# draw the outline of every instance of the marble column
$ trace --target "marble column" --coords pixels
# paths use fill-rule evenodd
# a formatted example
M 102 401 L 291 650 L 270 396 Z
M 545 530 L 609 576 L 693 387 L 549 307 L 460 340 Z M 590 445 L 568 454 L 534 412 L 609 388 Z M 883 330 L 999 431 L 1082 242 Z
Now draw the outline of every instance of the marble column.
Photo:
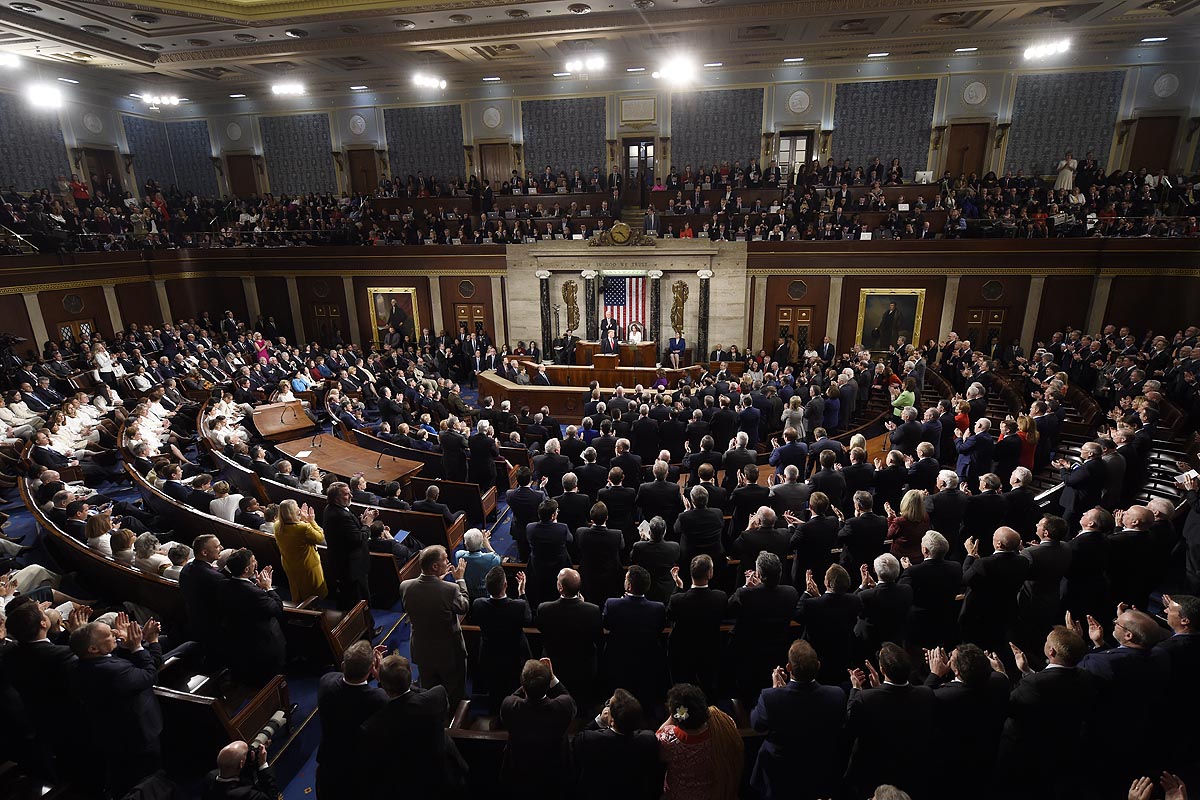
M 295 277 L 291 276 L 286 276 L 286 282 L 290 308 L 292 317 L 294 337 L 294 342 L 299 343 L 307 340 L 304 326 L 303 317 L 297 283 Z
M 253 329 L 258 317 L 261 313 L 261 306 L 256 284 L 254 277 L 241 277 L 247 307 L 247 312 L 248 316 L 247 321 L 248 326 Z
M 755 350 L 767 347 L 763 332 L 766 325 L 766 304 L 767 280 L 766 276 L 758 276 L 754 283 L 753 299 L 750 311 L 747 317 L 750 327 L 747 340 Z
M 443 309 L 440 288 L 440 277 L 428 277 L 428 283 L 429 287 L 432 319 L 421 323 L 421 327 L 429 327 L 432 336 L 436 336 L 444 325 Z M 420 336 L 420 330 L 416 330 L 413 334 Z M 497 338 L 493 330 L 493 338 Z
M 36 292 L 26 292 L 22 295 L 35 339 L 33 350 L 39 351 L 42 345 L 51 338 L 49 334 Z M 56 331 L 55 339 L 59 338 Z
M 1100 332 L 1104 323 L 1104 317 L 1108 304 L 1114 278 L 1110 276 L 1097 276 L 1094 280 L 1090 303 L 1087 318 L 1086 330 L 1090 332 Z
M 351 342 L 356 339 L 361 335 L 359 329 L 359 319 L 357 307 L 357 299 L 355 295 L 353 278 L 348 276 L 343 276 L 343 285 L 347 306 L 347 312 L 349 319 L 349 333 Z M 365 341 L 370 341 L 374 339 L 375 330 L 367 330 Z
M 502 342 L 507 341 L 507 323 L 505 317 L 505 307 L 503 301 L 503 288 L 500 276 L 491 276 L 490 281 L 490 286 L 492 297 L 493 329 L 490 333 L 493 340 Z M 436 335 L 435 325 L 430 324 L 431 334 Z M 436 327 L 441 328 L 440 324 Z
M 114 333 L 119 335 L 124 327 L 117 297 L 114 286 L 112 284 L 103 286 L 103 291 L 110 320 Z
M 539 281 L 539 297 L 541 328 L 541 349 L 544 355 L 552 352 L 551 319 L 551 307 L 550 272 L 546 270 L 539 270 L 535 274 Z
M 698 306 L 698 327 L 697 340 L 693 348 L 693 361 L 698 363 L 709 350 L 708 345 L 710 290 L 710 280 L 713 275 L 712 270 L 705 269 L 696 273 L 700 280 L 700 286 Z
M 823 335 L 828 335 L 836 347 L 841 347 L 840 351 L 849 352 L 850 346 L 855 342 L 841 343 L 837 341 L 840 322 L 844 280 L 843 276 L 832 276 L 830 280 L 826 327 Z M 811 339 L 816 340 L 815 334 Z
M 584 338 L 590 341 L 595 341 L 599 339 L 598 298 L 597 272 L 593 270 L 586 270 L 581 274 L 585 281 L 585 295 L 586 315 L 585 319 L 586 331 Z
M 154 284 L 157 297 L 163 322 L 171 322 L 172 316 L 169 299 L 164 280 L 155 280 Z
M 648 329 L 645 333 L 645 339 L 660 342 L 662 337 L 661 300 L 661 279 L 663 275 L 662 270 L 653 270 L 646 274 L 650 279 L 650 317 Z
M 939 340 L 949 332 L 954 327 L 954 313 L 960 286 L 960 276 L 952 275 L 947 277 L 943 304 L 940 317 L 937 336 Z M 920 331 L 914 331 L 912 336 L 914 344 L 923 341 Z
M 1040 309 L 1046 278 L 1045 276 L 1038 275 L 1031 278 L 1020 337 L 1020 341 L 1027 354 L 1032 354 L 1038 314 Z

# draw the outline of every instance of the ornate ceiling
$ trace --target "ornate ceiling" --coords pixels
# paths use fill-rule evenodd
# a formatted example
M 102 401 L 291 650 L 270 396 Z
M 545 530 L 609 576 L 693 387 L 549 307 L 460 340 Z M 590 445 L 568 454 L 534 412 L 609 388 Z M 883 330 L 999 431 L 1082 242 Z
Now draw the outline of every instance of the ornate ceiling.
M 106 69 L 114 90 L 164 86 L 194 98 L 220 98 L 230 93 L 257 91 L 279 78 L 303 81 L 311 93 L 344 91 L 352 85 L 369 85 L 372 90 L 409 91 L 412 72 L 424 69 L 447 79 L 450 91 L 477 88 L 484 76 L 497 76 L 506 84 L 552 82 L 567 60 L 592 52 L 607 57 L 609 75 L 641 67 L 653 69 L 659 59 L 677 51 L 692 53 L 700 62 L 722 62 L 724 70 L 781 70 L 862 63 L 869 52 L 890 52 L 889 60 L 999 59 L 1018 67 L 1022 49 L 1037 41 L 1070 35 L 1076 52 L 1111 53 L 1112 64 L 1197 58 L 1200 0 L 1098 0 L 1056 4 L 1046 0 L 1000 0 L 983 5 L 947 0 L 797 0 L 554 0 L 528 3 L 494 0 L 148 0 L 136 4 L 66 0 L 0 1 L 0 50 L 28 57 L 43 76 L 95 74 L 90 68 Z M 1170 36 L 1166 43 L 1142 43 L 1144 37 Z M 782 59 L 803 57 L 803 65 L 784 64 Z M 978 48 L 968 54 L 954 52 L 961 47 Z

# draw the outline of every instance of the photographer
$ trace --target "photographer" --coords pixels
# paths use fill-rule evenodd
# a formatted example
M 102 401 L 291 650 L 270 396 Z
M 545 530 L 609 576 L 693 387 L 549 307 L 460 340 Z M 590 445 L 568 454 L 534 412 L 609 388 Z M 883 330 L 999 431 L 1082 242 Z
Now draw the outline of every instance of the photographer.
M 279 794 L 274 772 L 267 760 L 267 744 L 251 746 L 246 741 L 237 741 L 226 746 L 218 753 L 217 768 L 207 774 L 202 800 L 219 800 L 226 798 L 233 800 L 276 800 Z

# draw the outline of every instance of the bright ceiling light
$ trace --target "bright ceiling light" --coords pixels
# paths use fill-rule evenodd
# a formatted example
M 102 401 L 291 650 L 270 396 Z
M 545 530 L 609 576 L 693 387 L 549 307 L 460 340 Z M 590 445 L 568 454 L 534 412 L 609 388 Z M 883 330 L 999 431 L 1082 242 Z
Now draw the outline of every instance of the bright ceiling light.
M 553 73 L 553 77 L 569 77 L 571 73 L 569 72 L 559 72 Z
M 589 71 L 596 71 L 604 69 L 606 62 L 603 56 L 591 56 L 585 59 L 584 66 Z
M 1064 39 L 1055 41 L 1029 47 L 1024 52 L 1024 58 L 1027 60 L 1032 60 L 1045 58 L 1066 52 L 1070 47 L 1070 39 Z
M 784 58 L 783 61 L 785 63 L 800 63 L 804 61 L 804 57 L 790 57 L 788 58 Z
M 245 94 L 239 93 L 233 93 L 235 94 L 230 94 L 228 95 L 230 98 L 237 99 L 245 98 L 247 96 Z
M 977 51 L 979 49 L 976 47 L 963 47 L 959 48 L 956 48 L 954 52 L 960 53 L 973 52 Z
M 141 99 L 142 95 L 134 93 L 129 93 L 128 96 L 132 98 L 139 99 Z
M 723 62 L 713 62 L 705 63 L 703 66 L 707 68 L 714 68 L 723 66 Z
M 282 83 L 272 85 L 271 89 L 273 94 L 280 95 L 300 95 L 305 93 L 305 88 L 303 84 L 297 83 Z
M 1147 37 L 1141 39 L 1141 43 L 1155 43 L 1167 41 L 1168 37 Z
M 631 73 L 639 73 L 647 71 L 642 67 L 638 67 L 634 68 L 626 68 L 626 72 Z
M 368 89 L 369 87 L 365 85 L 354 85 L 349 87 L 350 90 L 359 91 Z
M 177 96 L 171 95 L 162 95 L 146 92 L 141 95 L 141 99 L 147 104 L 151 106 L 174 105 L 178 105 L 182 99 Z
M 11 53 L 0 53 L 0 67 L 11 68 L 15 68 L 20 66 L 20 61 L 19 57 Z
M 482 78 L 482 81 L 487 82 L 497 82 L 502 79 L 498 76 L 486 76 Z
M 55 86 L 43 83 L 36 83 L 28 86 L 26 92 L 27 99 L 34 107 L 46 109 L 56 109 L 62 106 L 62 95 L 60 90 Z
M 885 57 L 890 55 L 890 52 L 879 52 L 875 53 L 871 53 L 867 54 L 867 58 L 880 58 Z
M 696 69 L 694 62 L 683 56 L 676 56 L 663 63 L 653 75 L 654 79 L 661 79 L 675 85 L 683 85 L 689 83 L 694 77 Z
M 413 78 L 414 85 L 422 88 L 437 89 L 445 89 L 447 84 L 445 80 L 435 76 L 426 75 L 421 73 L 416 73 Z
M 79 84 L 79 81 L 74 79 L 63 77 L 58 77 L 57 80 L 64 83 L 73 84 Z

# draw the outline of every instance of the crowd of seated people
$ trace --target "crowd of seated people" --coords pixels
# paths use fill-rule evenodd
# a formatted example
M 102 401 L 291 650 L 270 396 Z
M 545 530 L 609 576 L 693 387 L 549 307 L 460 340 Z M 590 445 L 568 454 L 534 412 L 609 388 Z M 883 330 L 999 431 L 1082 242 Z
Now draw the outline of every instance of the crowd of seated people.
M 735 355 L 718 344 L 709 369 L 693 383 L 603 394 L 593 386 L 579 428 L 542 414 L 518 417 L 485 397 L 479 410 L 465 404 L 457 386 L 485 369 L 480 354 L 501 352 L 484 332 L 397 337 L 381 347 L 290 345 L 261 318 L 254 329 L 229 314 L 156 327 L 132 325 L 117 341 L 62 342 L 22 367 L 29 389 L 92 370 L 99 383 L 86 404 L 100 420 L 124 424 L 135 468 L 179 501 L 255 528 L 270 524 L 255 504 L 231 494 L 187 459 L 198 410 L 170 381 L 221 390 L 208 409 L 236 432 L 211 443 L 264 478 L 286 482 L 290 472 L 255 436 L 248 408 L 281 392 L 311 393 L 333 419 L 415 448 L 419 438 L 441 451 L 448 477 L 487 485 L 495 475 L 494 436 L 540 426 L 546 439 L 506 497 L 522 571 L 512 588 L 482 532 L 469 533 L 461 559 L 346 512 L 350 502 L 403 508 L 394 488 L 373 496 L 363 480 L 322 483 L 319 471 L 295 477 L 328 493 L 322 520 L 305 507 L 281 502 L 274 527 L 289 585 L 341 606 L 363 594 L 350 575 L 324 572 L 312 548 L 350 528 L 378 540 L 380 552 L 418 553 L 421 577 L 401 584 L 421 685 L 407 660 L 352 645 L 340 673 L 323 681 L 319 794 L 335 797 L 362 775 L 360 758 L 391 753 L 396 763 L 370 797 L 401 789 L 449 792 L 465 780 L 464 766 L 445 737 L 415 737 L 397 756 L 395 738 L 415 724 L 442 727 L 467 685 L 489 701 L 508 737 L 500 782 L 507 793 L 628 792 L 637 797 L 734 797 L 741 782 L 742 740 L 724 697 L 743 700 L 752 727 L 766 737 L 748 780 L 757 797 L 958 797 L 967 784 L 978 797 L 1121 797 L 1154 775 L 1168 791 L 1195 761 L 1200 602 L 1198 480 L 1184 481 L 1192 508 L 1179 520 L 1170 500 L 1138 501 L 1168 383 L 1190 373 L 1197 329 L 1127 344 L 1127 330 L 1067 331 L 1027 359 L 1017 349 L 981 351 L 955 335 L 918 347 L 900 340 L 880 355 L 857 344 L 841 355 L 829 340 L 809 351 L 781 338 L 771 353 L 750 356 L 740 380 L 723 368 Z M 33 495 L 67 534 L 134 567 L 182 582 L 199 651 L 254 686 L 287 667 L 276 577 L 247 550 L 226 550 L 215 535 L 181 543 L 137 505 L 111 504 L 85 485 L 113 477 L 111 468 L 67 487 L 52 470 L 111 445 L 109 427 L 80 425 L 66 453 L 44 442 L 49 415 L 20 416 L 35 438 Z M 0 598 L 14 643 L 1 669 L 35 721 L 73 702 L 96 732 L 118 720 L 134 732 L 155 734 L 156 700 L 148 692 L 161 654 L 156 621 L 141 625 L 57 592 L 58 575 L 32 571 L 4 578 Z M 106 785 L 118 794 L 159 765 L 155 741 L 121 737 L 76 759 L 64 757 L 60 729 L 32 724 L 34 766 L 55 779 L 76 777 L 100 757 Z M 1074 462 L 1057 453 L 1067 388 L 1114 364 L 1114 412 Z M 892 451 L 878 461 L 865 458 L 865 437 L 839 441 L 869 402 L 884 411 Z M 1052 467 L 1064 482 L 1061 516 L 1039 514 L 1030 485 L 1032 474 Z M 987 402 L 1000 391 L 997 363 L 1012 365 L 1026 407 L 993 421 Z M 67 693 L 37 690 L 32 647 L 57 646 L 53 686 L 79 687 Z M 92 666 L 113 652 L 124 668 L 145 672 L 137 689 L 120 688 Z M 214 784 L 230 790 L 246 779 L 245 752 L 223 753 Z M 923 409 L 922 392 L 930 368 L 945 376 L 956 395 Z M 479 631 L 481 670 L 469 674 L 458 614 Z M 897 738 L 945 742 L 944 758 L 896 748 Z M 340 716 L 337 695 L 351 686 L 368 698 Z M 523 627 L 538 627 L 544 661 L 534 661 Z M 769 480 L 760 486 L 758 452 L 768 451 Z M 601 776 L 609 750 L 627 767 Z M 133 390 L 136 375 L 151 375 L 149 390 Z M 29 599 L 57 603 L 55 615 Z

